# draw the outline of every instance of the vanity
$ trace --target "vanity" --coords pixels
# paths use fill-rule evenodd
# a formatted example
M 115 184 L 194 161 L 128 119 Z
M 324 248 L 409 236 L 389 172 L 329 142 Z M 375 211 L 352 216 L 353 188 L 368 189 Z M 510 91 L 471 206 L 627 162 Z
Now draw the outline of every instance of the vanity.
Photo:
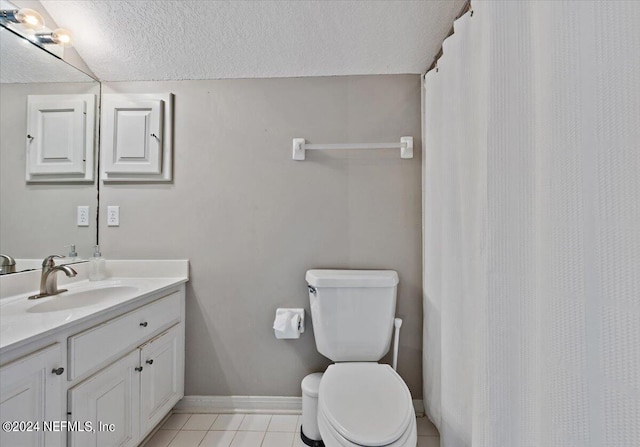
M 65 50 L 47 42 L 33 43 L 32 35 L 4 15 L 0 28 L 3 69 L 0 78 L 0 106 L 3 118 L 0 127 L 0 199 L 3 209 L 0 219 L 0 418 L 0 445 L 49 447 L 76 446 L 137 446 L 161 422 L 184 393 L 185 284 L 188 280 L 188 261 L 106 261 L 108 280 L 88 281 L 88 263 L 76 263 L 88 258 L 98 242 L 98 131 L 101 96 L 100 83 L 84 65 L 77 68 L 69 62 L 82 60 L 65 57 Z M 48 256 L 50 274 L 39 266 L 46 254 L 69 252 L 68 257 L 57 264 Z M 0 10 L 15 12 L 27 2 L 0 0 Z M 57 283 L 68 291 L 53 295 Z
M 184 395 L 185 284 L 188 279 L 188 261 L 107 261 L 107 280 L 88 281 L 88 263 L 76 263 L 89 257 L 98 241 L 98 128 L 101 99 L 100 84 L 86 67 L 79 69 L 69 63 L 64 50 L 48 43 L 37 43 L 5 14 L 0 27 L 3 67 L 0 79 L 0 106 L 3 118 L 0 128 L 0 200 L 4 209 L 0 217 L 0 343 L 0 440 L 1 446 L 138 446 Z M 41 261 L 46 254 L 69 252 L 68 257 L 55 263 L 51 257 Z M 14 11 L 23 6 L 0 0 L 2 11 Z M 69 290 L 53 295 L 64 287 Z
M 188 260 L 174 261 L 107 261 L 109 279 L 91 282 L 87 280 L 87 264 L 73 265 L 79 274 L 74 278 L 60 277 L 60 284 L 69 290 L 60 294 L 33 300 L 27 299 L 37 287 L 40 271 L 28 272 L 3 278 L 2 292 L 11 294 L 0 299 L 0 411 L 4 425 L 0 435 L 0 444 L 10 446 L 137 446 L 169 412 L 184 395 L 185 284 L 188 280 Z

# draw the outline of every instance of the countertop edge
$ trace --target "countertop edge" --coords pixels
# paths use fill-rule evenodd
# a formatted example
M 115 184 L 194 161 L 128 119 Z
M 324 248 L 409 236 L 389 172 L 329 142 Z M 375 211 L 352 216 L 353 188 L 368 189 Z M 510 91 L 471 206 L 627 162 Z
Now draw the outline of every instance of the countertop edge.
M 133 297 L 127 300 L 102 309 L 97 310 L 89 314 L 67 322 L 42 332 L 39 332 L 6 345 L 0 344 L 0 356 L 4 356 L 9 352 L 20 349 L 30 344 L 35 343 L 56 333 L 65 331 L 75 326 L 79 326 L 93 319 L 98 319 L 102 316 L 108 315 L 107 319 L 113 318 L 128 311 L 127 309 L 132 310 L 138 307 L 136 304 L 144 305 L 146 298 L 177 288 L 189 281 L 189 277 L 171 277 L 174 281 L 168 284 Z

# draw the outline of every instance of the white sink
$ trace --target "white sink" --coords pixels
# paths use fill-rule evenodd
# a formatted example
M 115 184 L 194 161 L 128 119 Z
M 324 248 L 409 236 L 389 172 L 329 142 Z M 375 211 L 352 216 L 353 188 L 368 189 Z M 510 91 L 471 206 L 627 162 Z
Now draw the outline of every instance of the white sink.
M 95 305 L 113 298 L 125 295 L 133 295 L 140 289 L 134 286 L 116 285 L 109 285 L 104 287 L 64 292 L 49 298 L 43 302 L 37 303 L 25 310 L 30 313 L 39 313 L 60 311 Z

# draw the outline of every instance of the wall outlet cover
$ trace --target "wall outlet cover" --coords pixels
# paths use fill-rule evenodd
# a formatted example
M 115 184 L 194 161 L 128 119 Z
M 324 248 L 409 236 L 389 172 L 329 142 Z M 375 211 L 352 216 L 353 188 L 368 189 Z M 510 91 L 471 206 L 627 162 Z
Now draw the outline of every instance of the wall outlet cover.
M 89 211 L 90 207 L 88 206 L 78 206 L 77 209 L 77 226 L 89 226 Z
M 108 206 L 107 213 L 107 225 L 110 226 L 119 226 L 119 206 Z

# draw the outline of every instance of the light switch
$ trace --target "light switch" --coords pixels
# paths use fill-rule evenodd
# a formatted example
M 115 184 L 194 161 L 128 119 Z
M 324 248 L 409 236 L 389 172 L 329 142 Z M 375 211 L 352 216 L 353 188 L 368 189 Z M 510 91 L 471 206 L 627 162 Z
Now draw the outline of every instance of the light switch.
M 107 215 L 107 222 L 108 226 L 119 226 L 119 206 L 108 206 Z
M 77 209 L 77 226 L 89 226 L 89 206 L 78 206 Z

